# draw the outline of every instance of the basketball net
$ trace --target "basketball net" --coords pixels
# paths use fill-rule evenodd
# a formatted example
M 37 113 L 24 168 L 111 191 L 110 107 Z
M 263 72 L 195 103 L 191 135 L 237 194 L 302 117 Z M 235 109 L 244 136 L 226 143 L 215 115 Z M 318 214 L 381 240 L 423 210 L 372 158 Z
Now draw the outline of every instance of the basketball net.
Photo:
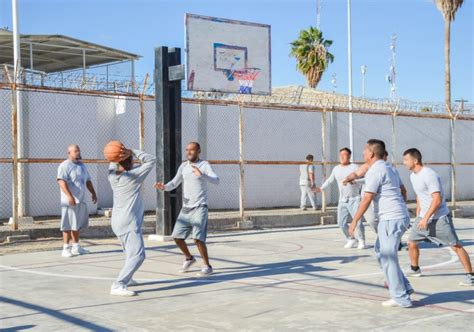
M 260 72 L 260 69 L 256 68 L 246 68 L 248 69 L 236 70 L 233 73 L 233 77 L 235 77 L 239 82 L 240 87 L 239 89 L 239 93 L 242 94 L 251 94 L 251 89 L 252 91 L 253 84 Z

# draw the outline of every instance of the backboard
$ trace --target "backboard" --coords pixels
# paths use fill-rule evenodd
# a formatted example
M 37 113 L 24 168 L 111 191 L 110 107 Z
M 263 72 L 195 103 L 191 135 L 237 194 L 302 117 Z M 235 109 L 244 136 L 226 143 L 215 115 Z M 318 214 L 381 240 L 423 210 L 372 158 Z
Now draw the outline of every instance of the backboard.
M 193 91 L 210 91 L 231 93 L 262 94 L 266 95 L 271 93 L 271 30 L 269 25 L 233 20 L 189 14 L 185 14 L 186 34 L 186 67 L 187 89 Z

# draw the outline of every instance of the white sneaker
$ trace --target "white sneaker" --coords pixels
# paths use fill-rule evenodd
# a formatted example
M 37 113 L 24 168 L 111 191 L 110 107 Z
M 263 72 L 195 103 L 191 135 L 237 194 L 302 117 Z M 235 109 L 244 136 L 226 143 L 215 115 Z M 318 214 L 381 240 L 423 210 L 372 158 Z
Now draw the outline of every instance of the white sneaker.
M 358 246 L 358 241 L 355 239 L 352 239 L 348 240 L 346 244 L 344 246 L 345 250 L 346 249 L 354 248 Z
M 120 285 L 121 286 L 112 285 L 110 294 L 116 296 L 122 296 L 126 297 L 135 296 L 138 294 L 134 291 L 128 290 L 126 286 Z
M 360 241 L 359 239 L 357 248 L 362 250 L 363 249 L 367 249 L 368 247 L 365 243 L 365 241 L 361 240 Z
M 188 272 L 191 267 L 195 262 L 196 264 L 196 260 L 193 256 L 192 259 L 184 261 L 182 267 L 179 271 L 180 273 L 184 273 Z
M 71 251 L 71 247 L 64 247 L 62 251 L 62 252 L 61 256 L 67 258 L 73 257 L 74 256 Z
M 396 307 L 407 308 L 412 307 L 412 306 L 411 302 L 409 305 L 405 306 L 403 306 L 398 303 L 392 299 L 382 302 L 382 306 L 387 307 Z
M 73 245 L 71 251 L 72 254 L 75 255 L 81 255 L 90 254 L 90 251 L 81 247 L 80 245 L 74 246 L 76 245 Z
M 203 268 L 202 268 L 200 272 L 197 273 L 197 276 L 200 277 L 204 277 L 212 274 L 213 272 L 213 268 L 211 266 L 207 266 Z

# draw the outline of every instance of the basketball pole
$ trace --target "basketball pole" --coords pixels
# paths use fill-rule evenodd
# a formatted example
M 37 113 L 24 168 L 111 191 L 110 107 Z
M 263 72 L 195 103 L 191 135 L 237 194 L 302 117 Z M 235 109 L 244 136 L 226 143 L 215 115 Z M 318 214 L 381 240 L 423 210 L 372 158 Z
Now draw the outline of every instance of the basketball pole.
M 166 183 L 171 180 L 182 161 L 181 144 L 181 80 L 184 79 L 184 67 L 181 63 L 181 52 L 180 48 L 170 48 L 163 46 L 155 48 L 155 67 L 154 71 L 155 93 L 155 104 L 156 116 L 155 120 L 156 136 L 156 155 L 157 159 L 156 170 L 156 175 L 157 181 Z M 182 205 L 181 186 L 172 192 L 157 191 L 156 222 L 156 234 L 149 237 L 150 240 L 166 241 L 170 240 L 174 222 L 178 215 Z

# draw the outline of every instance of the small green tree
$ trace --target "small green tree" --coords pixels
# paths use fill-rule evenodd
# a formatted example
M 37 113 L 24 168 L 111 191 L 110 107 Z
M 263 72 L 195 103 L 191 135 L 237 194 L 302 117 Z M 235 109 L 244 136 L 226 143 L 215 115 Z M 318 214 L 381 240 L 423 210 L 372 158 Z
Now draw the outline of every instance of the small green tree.
M 297 61 L 297 68 L 306 78 L 308 86 L 312 88 L 316 88 L 328 66 L 334 61 L 334 55 L 328 51 L 329 47 L 332 45 L 333 41 L 324 39 L 321 31 L 314 27 L 310 27 L 306 30 L 300 31 L 299 37 L 294 41 L 290 43 L 291 47 L 290 56 L 294 56 Z

